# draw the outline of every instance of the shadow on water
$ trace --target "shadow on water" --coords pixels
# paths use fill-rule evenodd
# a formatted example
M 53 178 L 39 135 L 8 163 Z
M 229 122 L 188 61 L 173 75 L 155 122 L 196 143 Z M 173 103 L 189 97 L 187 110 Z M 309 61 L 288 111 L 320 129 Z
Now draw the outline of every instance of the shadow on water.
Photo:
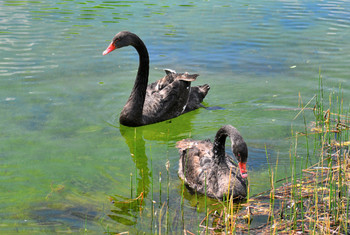
M 44 207 L 39 207 L 32 211 L 31 215 L 31 219 L 35 221 L 37 226 L 41 227 L 45 231 L 49 231 L 53 232 L 56 231 L 57 227 L 61 227 L 66 229 L 67 227 L 74 231 L 78 231 L 81 227 L 82 221 L 89 221 L 91 222 L 96 220 L 99 216 L 98 212 L 94 211 L 87 207 L 82 206 L 80 207 L 72 207 L 60 209 L 56 208 Z

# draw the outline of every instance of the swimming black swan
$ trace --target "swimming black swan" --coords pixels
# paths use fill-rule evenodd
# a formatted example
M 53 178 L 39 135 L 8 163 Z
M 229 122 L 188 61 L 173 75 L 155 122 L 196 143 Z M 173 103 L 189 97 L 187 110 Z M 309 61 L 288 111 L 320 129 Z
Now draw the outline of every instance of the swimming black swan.
M 205 194 L 205 189 L 206 187 L 206 195 L 213 198 L 222 199 L 224 195 L 228 196 L 227 193 L 235 199 L 244 199 L 247 195 L 247 186 L 246 181 L 247 175 L 246 164 L 248 156 L 248 150 L 246 144 L 238 130 L 234 127 L 230 125 L 226 125 L 219 129 L 216 135 L 214 143 L 209 140 L 199 141 L 188 139 L 178 141 L 176 146 L 179 150 L 180 155 L 178 175 L 192 189 L 200 193 Z M 230 138 L 232 151 L 239 163 L 238 164 L 234 163 L 232 157 L 225 153 L 225 141 L 227 136 Z M 205 185 L 205 181 L 208 183 Z
M 126 126 L 140 126 L 159 122 L 173 118 L 190 111 L 202 107 L 201 103 L 210 88 L 207 84 L 200 86 L 191 88 L 191 82 L 196 80 L 199 74 L 177 73 L 172 70 L 165 70 L 166 74 L 163 78 L 147 86 L 149 73 L 149 57 L 147 49 L 144 43 L 137 35 L 127 31 L 123 31 L 116 34 L 109 46 L 102 54 L 105 55 L 116 49 L 131 45 L 136 49 L 139 55 L 139 66 L 135 82 L 131 94 L 120 115 L 120 123 Z

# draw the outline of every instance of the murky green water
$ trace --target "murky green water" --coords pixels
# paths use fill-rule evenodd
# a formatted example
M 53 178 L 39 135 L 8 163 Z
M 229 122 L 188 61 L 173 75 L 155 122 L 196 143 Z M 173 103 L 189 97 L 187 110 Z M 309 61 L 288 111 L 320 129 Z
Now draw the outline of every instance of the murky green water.
M 232 3 L 225 1 L 150 1 L 78 1 L 70 0 L 40 1 L 0 1 L 0 139 L 0 233 L 18 233 L 29 234 L 66 232 L 97 233 L 130 231 L 131 235 L 138 232 L 155 233 L 162 224 L 162 231 L 180 233 L 186 229 L 196 234 L 199 222 L 204 218 L 203 207 L 196 212 L 196 197 L 185 190 L 185 205 L 181 206 L 181 182 L 177 176 L 178 153 L 174 146 L 177 141 L 190 136 L 197 139 L 213 138 L 220 125 L 229 124 L 236 126 L 243 135 L 249 147 L 249 175 L 251 195 L 269 188 L 265 146 L 273 165 L 278 160 L 278 179 L 290 175 L 291 131 L 304 130 L 303 118 L 293 119 L 298 113 L 299 92 L 305 105 L 317 91 L 319 71 L 322 75 L 326 94 L 342 85 L 344 100 L 349 100 L 350 28 L 350 3 L 345 1 L 261 1 L 254 3 L 243 1 Z M 167 122 L 136 128 L 121 127 L 118 122 L 119 113 L 127 100 L 135 77 L 138 61 L 136 51 L 127 47 L 103 57 L 102 53 L 114 35 L 121 30 L 129 30 L 139 35 L 147 45 L 150 55 L 150 80 L 155 81 L 163 76 L 163 68 L 199 73 L 197 84 L 209 83 L 211 87 L 205 105 L 225 108 L 210 110 L 200 109 Z M 111 200 L 123 202 L 136 197 L 144 191 L 143 209 L 130 203 L 111 203 Z M 305 162 L 306 153 L 301 147 L 299 157 Z M 305 116 L 312 121 L 312 112 L 308 111 Z M 165 166 L 168 160 L 170 164 L 168 172 Z M 203 197 L 198 202 L 203 206 Z

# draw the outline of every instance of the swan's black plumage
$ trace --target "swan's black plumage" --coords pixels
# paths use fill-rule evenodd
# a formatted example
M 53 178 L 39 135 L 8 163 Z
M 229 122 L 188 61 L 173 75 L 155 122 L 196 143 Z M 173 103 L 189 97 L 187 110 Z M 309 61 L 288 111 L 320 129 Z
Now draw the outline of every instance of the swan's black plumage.
M 248 156 L 248 151 L 247 146 L 241 135 L 236 128 L 230 125 L 226 125 L 219 129 L 213 144 L 210 140 L 198 141 L 189 139 L 185 139 L 177 142 L 177 147 L 179 150 L 180 155 L 178 175 L 192 189 L 200 193 L 204 194 L 206 193 L 209 197 L 221 199 L 229 193 L 234 199 L 244 199 L 247 195 L 247 182 L 245 178 L 247 177 L 246 166 L 245 168 Z M 232 150 L 239 164 L 234 163 L 232 157 L 225 152 L 225 143 L 227 135 L 230 138 Z
M 127 31 L 122 31 L 115 36 L 109 46 L 103 53 L 103 55 L 107 54 L 116 49 L 131 45 L 136 49 L 139 55 L 139 66 L 135 82 L 131 94 L 120 115 L 120 123 L 126 126 L 140 126 L 159 122 L 173 118 L 190 111 L 202 107 L 201 103 L 206 95 L 210 88 L 208 84 L 196 87 L 191 87 L 191 82 L 196 80 L 199 74 L 177 73 L 172 70 L 166 70 L 166 75 L 161 79 L 149 85 L 148 86 L 149 66 L 149 57 L 147 49 L 144 43 L 137 35 Z

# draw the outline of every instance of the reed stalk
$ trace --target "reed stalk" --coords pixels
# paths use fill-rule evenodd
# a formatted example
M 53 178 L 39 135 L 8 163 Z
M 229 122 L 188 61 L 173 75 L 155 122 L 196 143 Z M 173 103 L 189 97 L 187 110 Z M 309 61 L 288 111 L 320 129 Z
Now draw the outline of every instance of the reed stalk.
M 166 164 L 167 176 L 167 205 L 166 210 L 167 208 L 166 215 L 166 225 L 167 223 L 166 229 L 166 233 L 167 235 L 170 229 L 170 224 L 169 207 L 169 203 L 170 199 L 169 201 L 170 193 L 169 195 L 170 181 L 170 176 L 169 172 L 170 164 L 169 159 Z
M 134 174 L 130 173 L 130 198 L 133 198 L 133 175 Z
M 252 220 L 250 212 L 248 210 L 248 222 L 247 220 L 248 226 L 248 235 L 250 234 L 250 232 L 251 220 Z M 247 199 L 246 197 L 247 202 L 249 202 L 250 196 L 250 188 L 248 183 L 247 192 Z M 249 183 L 249 180 L 248 181 Z
M 183 206 L 184 200 L 185 183 L 185 180 L 182 181 L 181 197 L 181 206 Z M 183 166 L 183 169 L 184 179 L 186 179 L 186 172 L 188 160 L 188 151 L 186 151 L 187 156 L 186 157 L 185 166 Z
M 293 227 L 294 231 L 296 229 L 297 219 L 297 203 L 298 201 L 297 196 L 297 192 L 296 192 L 298 189 L 297 185 L 296 164 L 297 155 L 298 137 L 298 133 L 296 133 L 295 138 L 295 144 L 293 153 L 294 153 L 292 173 L 292 182 L 293 186 L 292 189 L 292 193 L 291 197 L 293 201 L 292 202 L 293 204 L 291 208 L 292 210 L 292 219 Z
M 209 222 L 208 223 L 209 217 L 207 203 L 207 176 L 205 172 L 205 186 L 204 184 L 205 190 L 205 204 L 206 220 L 206 228 L 205 233 L 206 235 L 208 234 L 208 230 Z
M 182 180 L 181 193 L 181 200 L 180 204 L 182 219 L 182 225 L 184 230 L 185 228 L 184 211 L 184 198 L 185 186 L 186 172 L 188 160 L 188 151 L 185 153 L 187 154 L 185 163 L 185 167 L 184 165 L 183 168 L 184 180 Z M 199 224 L 198 225 L 199 227 Z
M 350 234 L 348 233 L 348 229 L 349 213 L 349 197 L 348 193 L 347 193 L 346 200 L 346 205 L 345 209 L 346 207 L 345 212 L 346 210 L 345 217 L 346 218 L 345 221 L 344 226 L 345 234 Z M 346 186 L 345 187 L 346 192 L 348 192 L 349 188 L 350 187 Z M 344 157 L 345 159 L 345 154 Z
M 162 188 L 161 184 L 162 180 L 161 176 L 161 172 L 159 172 L 159 208 L 160 208 L 162 204 L 161 205 L 162 198 L 161 200 L 162 196 Z
M 196 205 L 197 221 L 197 234 L 200 235 L 200 222 L 199 215 L 200 217 L 199 213 L 200 215 L 199 210 L 199 204 L 197 191 L 195 191 Z
M 150 145 L 150 166 L 151 182 L 151 206 L 152 204 L 151 209 L 151 225 L 150 223 L 151 229 L 151 233 L 153 233 L 154 214 L 154 187 L 153 183 L 154 179 L 153 172 L 153 159 L 152 155 L 153 157 L 152 150 L 152 145 Z
M 306 122 L 305 112 L 303 111 L 302 113 L 304 124 L 305 137 L 306 145 L 306 155 L 307 153 L 305 167 L 306 168 L 308 167 L 309 157 L 309 139 L 308 130 Z M 301 214 L 301 218 L 304 218 L 304 211 L 302 191 L 301 189 L 299 194 L 300 200 Z M 303 163 L 303 158 L 301 158 L 300 169 L 300 179 L 299 177 L 300 182 L 302 181 L 303 177 L 303 167 L 302 169 Z M 303 234 L 305 232 L 304 225 L 304 219 L 302 219 L 302 230 Z M 302 101 L 301 96 L 300 98 L 301 106 L 304 111 L 303 101 L 302 103 Z M 300 97 L 300 92 L 299 95 Z
M 274 187 L 273 172 L 269 161 L 269 157 L 267 152 L 267 148 L 265 144 L 265 152 L 267 160 L 269 176 L 270 186 L 271 187 L 270 194 L 269 212 L 268 220 L 271 224 L 272 226 L 274 219 L 274 212 L 273 214 L 274 206 Z M 272 230 L 272 227 L 271 228 Z

